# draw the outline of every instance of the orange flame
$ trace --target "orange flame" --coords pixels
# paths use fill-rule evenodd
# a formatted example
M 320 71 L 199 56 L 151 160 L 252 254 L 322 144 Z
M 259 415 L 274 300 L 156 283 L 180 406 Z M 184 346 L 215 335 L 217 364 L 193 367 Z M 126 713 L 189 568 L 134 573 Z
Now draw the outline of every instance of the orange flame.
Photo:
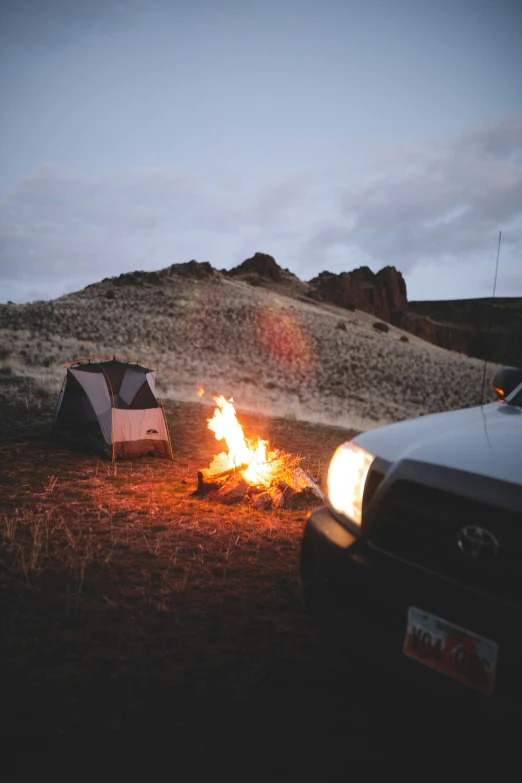
M 201 397 L 204 393 L 204 389 L 202 386 L 198 386 L 197 389 L 198 396 Z
M 213 397 L 218 407 L 215 410 L 212 418 L 208 420 L 208 426 L 215 434 L 216 440 L 226 440 L 228 454 L 222 454 L 214 458 L 214 464 L 217 471 L 248 465 L 241 472 L 242 477 L 252 485 L 260 485 L 269 486 L 271 470 L 267 452 L 268 442 L 258 438 L 255 444 L 245 438 L 242 428 L 237 418 L 232 398 L 227 401 L 223 396 Z

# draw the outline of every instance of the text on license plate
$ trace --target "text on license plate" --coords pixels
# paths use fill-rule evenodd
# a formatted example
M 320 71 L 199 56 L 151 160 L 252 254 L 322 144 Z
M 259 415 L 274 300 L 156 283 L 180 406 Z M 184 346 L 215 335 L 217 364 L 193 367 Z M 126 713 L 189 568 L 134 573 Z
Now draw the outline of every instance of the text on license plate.
M 408 620 L 405 640 L 403 649 L 406 655 L 439 671 L 485 694 L 493 693 L 498 653 L 498 645 L 493 641 L 483 638 L 414 607 L 408 609 Z

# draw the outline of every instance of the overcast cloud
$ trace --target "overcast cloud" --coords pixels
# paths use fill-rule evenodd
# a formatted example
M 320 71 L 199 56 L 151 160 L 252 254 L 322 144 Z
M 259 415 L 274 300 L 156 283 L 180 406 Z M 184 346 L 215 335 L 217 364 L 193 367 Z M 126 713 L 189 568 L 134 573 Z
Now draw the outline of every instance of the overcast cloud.
M 486 0 L 456 0 L 429 6 L 408 0 L 368 0 L 243 3 L 238 0 L 177 2 L 47 0 L 43 3 L 5 1 L 0 11 L 0 95 L 4 107 L 0 151 L 0 301 L 53 297 L 106 277 L 137 269 L 157 269 L 193 258 L 227 269 L 259 250 L 273 255 L 280 264 L 308 280 L 324 269 L 338 272 L 366 264 L 375 271 L 390 263 L 405 274 L 410 299 L 490 295 L 499 230 L 503 230 L 498 294 L 522 295 L 522 12 L 519 3 L 501 0 L 494 6 Z
M 508 290 L 522 292 L 522 114 L 468 130 L 456 137 L 368 161 L 361 181 L 342 187 L 343 172 L 315 171 L 260 189 L 215 180 L 211 183 L 174 168 L 136 168 L 93 177 L 62 165 L 43 164 L 20 180 L 0 208 L 1 278 L 21 291 L 29 288 L 56 294 L 67 280 L 70 288 L 130 269 L 155 269 L 192 258 L 209 261 L 218 268 L 229 268 L 257 250 L 271 253 L 305 280 L 326 268 L 332 271 L 348 270 L 365 262 L 375 270 L 392 263 L 406 275 L 417 267 L 443 263 L 475 277 L 476 295 L 488 295 L 491 284 L 487 271 L 494 261 L 493 250 L 499 229 L 503 231 L 501 280 L 509 281 Z
M 491 248 L 499 230 L 503 231 L 505 259 L 504 268 L 515 277 L 518 268 L 522 292 L 522 115 L 508 117 L 480 128 L 470 129 L 456 138 L 437 142 L 410 152 L 406 150 L 391 169 L 383 171 L 367 186 L 357 183 L 345 191 L 340 201 L 344 220 L 320 228 L 310 240 L 303 255 L 308 259 L 333 247 L 353 247 L 367 258 L 371 266 L 388 263 L 398 266 L 404 273 L 429 262 L 443 262 L 461 265 L 480 261 Z M 343 262 L 339 252 L 336 257 L 336 266 Z

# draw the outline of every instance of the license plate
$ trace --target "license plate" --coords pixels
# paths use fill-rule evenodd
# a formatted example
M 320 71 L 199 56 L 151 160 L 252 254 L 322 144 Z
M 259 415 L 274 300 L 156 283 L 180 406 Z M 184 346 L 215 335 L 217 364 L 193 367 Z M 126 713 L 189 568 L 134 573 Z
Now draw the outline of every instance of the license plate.
M 453 625 L 442 619 L 411 606 L 408 611 L 408 620 L 403 652 L 408 656 L 476 690 L 488 695 L 493 692 L 498 654 L 498 646 L 495 642 L 481 637 L 469 631 Z

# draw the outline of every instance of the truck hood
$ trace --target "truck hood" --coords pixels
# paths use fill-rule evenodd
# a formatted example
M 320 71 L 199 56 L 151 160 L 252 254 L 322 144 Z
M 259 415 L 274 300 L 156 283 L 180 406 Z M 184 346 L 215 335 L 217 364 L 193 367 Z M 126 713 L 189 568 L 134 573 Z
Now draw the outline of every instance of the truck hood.
M 365 432 L 355 438 L 355 443 L 376 456 L 393 463 L 403 459 L 411 459 L 426 463 L 447 467 L 522 485 L 522 408 L 504 403 L 493 403 L 484 406 L 430 415 L 389 425 Z

